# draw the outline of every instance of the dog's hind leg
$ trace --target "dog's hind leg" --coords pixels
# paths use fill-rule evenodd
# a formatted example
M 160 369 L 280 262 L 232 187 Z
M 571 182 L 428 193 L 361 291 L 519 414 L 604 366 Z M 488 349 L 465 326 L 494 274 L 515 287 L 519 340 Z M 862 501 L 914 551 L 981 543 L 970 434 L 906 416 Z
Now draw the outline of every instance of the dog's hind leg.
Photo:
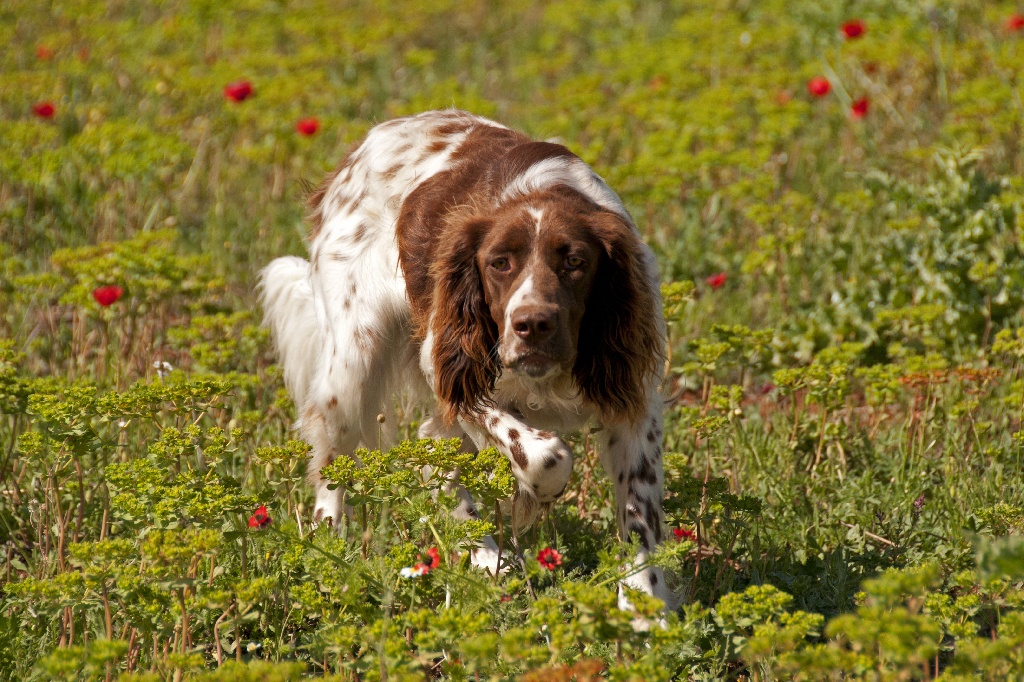
M 389 413 L 386 402 L 390 399 L 391 375 L 386 365 L 389 354 L 387 349 L 376 348 L 352 349 L 358 345 L 359 329 L 363 335 L 376 326 L 355 327 L 355 335 L 338 337 L 337 345 L 333 345 L 307 396 L 300 424 L 302 436 L 314 448 L 308 467 L 308 479 L 317 492 L 313 521 L 318 523 L 329 517 L 338 519 L 342 510 L 344 482 L 334 491 L 327 489 L 331 482 L 324 480 L 320 474 L 321 468 L 331 463 L 339 456 L 353 457 L 356 449 L 361 446 L 372 449 L 391 446 L 390 426 L 386 427 L 378 422 L 378 415 Z
M 315 296 L 314 285 L 318 271 L 306 260 L 290 256 L 276 259 L 261 272 L 261 294 L 264 311 L 264 322 L 271 330 L 288 391 L 299 412 L 298 428 L 302 436 L 312 447 L 312 460 L 308 463 L 309 480 L 315 485 L 317 501 L 314 516 L 314 524 L 328 518 L 339 518 L 342 490 L 329 491 L 319 475 L 320 469 L 331 462 L 340 453 L 350 453 L 358 444 L 359 432 L 334 414 L 344 387 L 333 387 L 334 367 L 328 354 L 337 344 L 331 326 L 324 324 L 328 314 Z
M 311 400 L 307 404 L 299 423 L 302 438 L 312 446 L 311 459 L 307 466 L 307 477 L 315 490 L 316 498 L 313 516 L 313 523 L 340 521 L 344 508 L 344 481 L 334 490 L 328 489 L 331 482 L 321 477 L 320 470 L 325 466 L 330 465 L 341 452 L 349 457 L 358 445 L 359 439 L 358 433 L 330 418 L 332 407 L 329 400 L 326 404 L 318 400 Z

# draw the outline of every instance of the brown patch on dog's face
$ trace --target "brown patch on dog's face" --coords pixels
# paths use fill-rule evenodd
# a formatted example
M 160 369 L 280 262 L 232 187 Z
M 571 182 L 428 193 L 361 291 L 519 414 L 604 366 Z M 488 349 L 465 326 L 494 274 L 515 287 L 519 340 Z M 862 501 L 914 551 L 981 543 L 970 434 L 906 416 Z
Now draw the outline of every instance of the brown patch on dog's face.
M 581 322 L 602 253 L 587 229 L 587 214 L 592 211 L 589 203 L 564 192 L 546 191 L 529 196 L 501 209 L 490 217 L 490 226 L 483 238 L 477 256 L 477 266 L 483 285 L 485 302 L 498 329 L 498 351 L 504 369 L 533 378 L 544 378 L 572 368 L 575 360 Z

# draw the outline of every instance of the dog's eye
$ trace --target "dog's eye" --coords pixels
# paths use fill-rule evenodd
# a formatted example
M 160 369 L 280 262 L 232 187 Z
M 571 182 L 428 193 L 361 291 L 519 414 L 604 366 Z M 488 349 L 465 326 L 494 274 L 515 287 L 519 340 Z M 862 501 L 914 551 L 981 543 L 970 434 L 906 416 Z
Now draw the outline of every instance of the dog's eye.
M 577 256 L 570 255 L 566 257 L 565 261 L 565 265 L 566 269 L 571 270 L 575 270 L 580 268 L 584 263 L 583 259 Z
M 501 272 L 507 272 L 511 266 L 509 260 L 506 258 L 498 258 L 490 262 L 490 266 L 494 269 Z

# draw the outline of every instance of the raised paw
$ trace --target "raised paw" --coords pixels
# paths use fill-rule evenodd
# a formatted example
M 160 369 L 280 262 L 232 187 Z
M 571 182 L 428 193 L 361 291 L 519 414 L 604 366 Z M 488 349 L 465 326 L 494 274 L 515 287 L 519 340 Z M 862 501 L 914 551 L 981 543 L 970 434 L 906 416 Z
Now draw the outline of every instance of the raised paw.
M 513 460 L 518 466 L 517 476 L 524 489 L 540 503 L 544 504 L 553 502 L 561 495 L 568 483 L 572 470 L 573 461 L 571 448 L 556 436 L 539 433 L 523 440 L 522 445 L 525 452 L 524 462 L 516 459 L 513 451 Z

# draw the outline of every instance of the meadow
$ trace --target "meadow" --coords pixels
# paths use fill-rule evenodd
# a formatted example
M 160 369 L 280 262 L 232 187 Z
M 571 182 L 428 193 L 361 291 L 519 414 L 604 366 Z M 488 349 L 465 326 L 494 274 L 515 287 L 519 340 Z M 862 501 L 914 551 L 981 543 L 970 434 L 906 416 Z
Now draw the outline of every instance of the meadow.
M 0 678 L 15 680 L 503 680 L 1024 680 L 1024 324 L 1024 14 L 1015 2 L 960 0 L 647 0 L 243 2 L 9 2 L 0 6 L 0 350 Z M 616 540 L 610 492 L 586 430 L 574 436 L 575 470 L 567 494 L 528 531 L 513 538 L 497 504 L 514 490 L 508 467 L 494 451 L 459 456 L 453 443 L 408 442 L 363 453 L 363 468 L 336 463 L 330 476 L 349 483 L 354 514 L 337 532 L 310 527 L 311 491 L 303 479 L 308 448 L 291 428 L 295 417 L 261 319 L 255 284 L 260 268 L 279 254 L 304 254 L 304 195 L 375 122 L 450 105 L 488 116 L 542 139 L 557 138 L 585 159 L 618 191 L 659 258 L 670 337 L 665 444 L 668 541 L 653 559 L 670 571 L 676 599 L 663 626 L 639 632 L 614 605 L 630 547 Z M 440 476 L 456 464 L 486 513 L 480 522 L 456 523 Z M 496 579 L 470 566 L 466 551 L 487 532 L 500 539 L 511 570 Z M 408 439 L 422 414 L 400 409 L 395 427 Z M 662 604 L 636 597 L 638 612 L 656 617 Z

